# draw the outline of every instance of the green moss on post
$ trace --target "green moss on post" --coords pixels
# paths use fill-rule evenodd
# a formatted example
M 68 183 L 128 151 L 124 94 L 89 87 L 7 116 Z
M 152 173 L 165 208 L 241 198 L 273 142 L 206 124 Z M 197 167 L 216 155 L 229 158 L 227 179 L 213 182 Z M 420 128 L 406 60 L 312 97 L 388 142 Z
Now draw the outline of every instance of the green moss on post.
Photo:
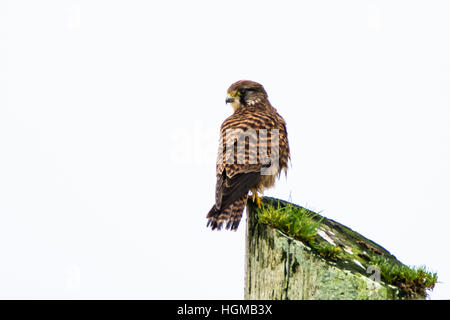
M 248 203 L 246 262 L 245 299 L 381 299 L 385 300 L 400 299 L 426 299 L 426 290 L 432 288 L 437 279 L 436 274 L 427 272 L 425 268 L 408 268 L 382 247 L 352 230 L 330 219 L 323 217 L 304 208 L 272 198 L 263 198 L 263 210 L 256 208 L 252 202 Z

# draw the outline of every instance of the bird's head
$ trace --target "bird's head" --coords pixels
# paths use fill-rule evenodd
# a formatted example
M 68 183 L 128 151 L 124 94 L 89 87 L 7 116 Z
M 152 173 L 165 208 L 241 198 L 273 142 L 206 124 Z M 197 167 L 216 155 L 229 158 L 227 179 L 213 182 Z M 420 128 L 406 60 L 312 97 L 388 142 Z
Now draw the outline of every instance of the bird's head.
M 267 94 L 263 86 L 256 82 L 248 80 L 241 80 L 232 84 L 228 89 L 227 94 L 226 103 L 230 103 L 235 111 L 240 108 L 250 106 L 260 102 L 267 99 Z

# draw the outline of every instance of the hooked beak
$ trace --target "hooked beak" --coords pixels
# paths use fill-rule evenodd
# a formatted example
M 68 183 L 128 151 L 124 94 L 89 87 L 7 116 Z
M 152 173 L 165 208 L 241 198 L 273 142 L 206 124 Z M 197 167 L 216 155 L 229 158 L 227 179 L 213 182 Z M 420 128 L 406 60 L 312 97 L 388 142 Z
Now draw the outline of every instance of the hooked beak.
M 233 97 L 227 96 L 225 102 L 227 103 L 225 104 L 230 103 L 234 102 L 235 99 Z

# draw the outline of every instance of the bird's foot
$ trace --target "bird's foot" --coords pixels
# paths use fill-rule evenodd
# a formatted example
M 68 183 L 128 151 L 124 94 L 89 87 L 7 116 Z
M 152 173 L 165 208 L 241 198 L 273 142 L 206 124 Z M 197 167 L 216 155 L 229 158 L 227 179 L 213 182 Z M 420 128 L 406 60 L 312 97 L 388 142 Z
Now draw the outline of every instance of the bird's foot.
M 257 207 L 260 209 L 262 209 L 262 198 L 258 196 L 257 192 L 256 190 L 252 190 L 252 199 L 255 204 L 256 202 Z

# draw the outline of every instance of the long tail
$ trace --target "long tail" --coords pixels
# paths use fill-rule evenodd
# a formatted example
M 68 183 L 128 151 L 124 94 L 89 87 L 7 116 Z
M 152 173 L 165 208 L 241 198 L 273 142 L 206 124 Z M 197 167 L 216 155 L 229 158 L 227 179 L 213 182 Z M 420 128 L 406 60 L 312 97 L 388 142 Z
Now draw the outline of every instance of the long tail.
M 228 206 L 227 208 L 222 208 L 218 210 L 214 205 L 209 212 L 207 216 L 208 221 L 207 226 L 212 228 L 212 230 L 221 230 L 224 223 L 226 223 L 225 228 L 233 231 L 237 230 L 242 217 L 243 211 L 247 202 L 248 196 L 246 193 L 244 196 Z

